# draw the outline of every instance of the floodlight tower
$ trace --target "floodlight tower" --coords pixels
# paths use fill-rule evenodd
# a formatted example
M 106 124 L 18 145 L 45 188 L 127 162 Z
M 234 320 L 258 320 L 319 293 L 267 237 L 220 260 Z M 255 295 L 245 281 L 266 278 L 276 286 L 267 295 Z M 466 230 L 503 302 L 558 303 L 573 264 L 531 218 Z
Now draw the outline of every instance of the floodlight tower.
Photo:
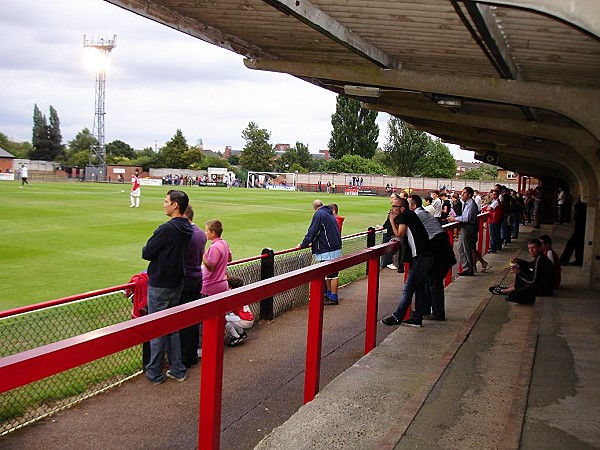
M 95 93 L 95 115 L 93 129 L 93 136 L 97 139 L 97 144 L 91 146 L 90 161 L 90 166 L 95 167 L 97 181 L 104 181 L 106 174 L 105 122 L 105 98 L 106 76 L 106 65 L 109 53 L 116 45 L 116 34 L 110 39 L 103 37 L 96 37 L 93 35 L 88 39 L 84 34 L 84 48 L 91 48 L 97 50 L 99 54 L 99 63 L 95 69 L 96 76 Z

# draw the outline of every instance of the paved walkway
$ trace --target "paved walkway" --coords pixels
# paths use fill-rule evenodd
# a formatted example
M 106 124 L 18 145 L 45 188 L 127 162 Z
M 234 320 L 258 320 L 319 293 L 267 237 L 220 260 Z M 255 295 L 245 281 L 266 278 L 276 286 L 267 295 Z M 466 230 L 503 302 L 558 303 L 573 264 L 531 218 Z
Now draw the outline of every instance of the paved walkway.
M 505 279 L 509 256 L 521 252 L 531 229 L 525 226 L 523 236 L 502 253 L 486 257 L 494 265 L 490 273 L 459 279 L 447 287 L 447 322 L 426 322 L 422 329 L 378 325 L 378 347 L 361 360 L 364 339 L 365 279 L 341 289 L 341 305 L 326 308 L 321 382 L 322 390 L 314 401 L 302 407 L 307 307 L 302 307 L 254 327 L 243 346 L 225 349 L 221 449 L 275 448 L 519 448 L 600 448 L 599 342 L 600 308 L 597 294 L 582 289 L 586 274 L 578 267 L 563 268 L 563 287 L 555 297 L 541 299 L 534 307 L 508 304 L 501 296 L 491 296 L 486 288 Z M 199 368 L 193 368 L 186 382 L 152 386 L 142 377 L 45 420 L 0 439 L 1 449 L 193 449 L 197 447 Z M 401 276 L 387 269 L 381 271 L 380 317 L 397 307 Z M 568 236 L 568 226 L 553 229 L 558 251 Z

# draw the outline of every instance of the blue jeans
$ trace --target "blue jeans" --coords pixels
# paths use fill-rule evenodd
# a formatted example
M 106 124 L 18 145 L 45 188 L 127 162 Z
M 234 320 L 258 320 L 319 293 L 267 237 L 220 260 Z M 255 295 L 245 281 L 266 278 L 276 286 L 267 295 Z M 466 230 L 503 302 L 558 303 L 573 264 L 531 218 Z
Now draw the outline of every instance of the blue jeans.
M 433 264 L 433 255 L 418 256 L 413 258 L 410 264 L 408 276 L 403 288 L 402 294 L 399 306 L 393 314 L 398 320 L 403 320 L 407 310 L 410 307 L 413 295 L 415 295 L 416 311 L 417 315 L 416 320 L 421 320 L 423 311 L 425 310 L 425 290 L 428 274 Z
M 164 380 L 163 370 L 165 351 L 169 360 L 169 370 L 175 377 L 180 378 L 186 374 L 186 369 L 182 362 L 179 332 L 175 332 L 155 339 L 150 340 L 150 350 L 151 352 L 150 361 L 146 367 L 146 375 L 149 380 L 154 382 Z M 148 286 L 148 313 L 151 314 L 178 305 L 183 285 L 176 288 L 161 288 Z
M 500 230 L 501 228 L 501 224 L 493 223 L 489 223 L 490 239 L 490 250 L 495 252 L 502 249 L 501 242 L 501 234 Z

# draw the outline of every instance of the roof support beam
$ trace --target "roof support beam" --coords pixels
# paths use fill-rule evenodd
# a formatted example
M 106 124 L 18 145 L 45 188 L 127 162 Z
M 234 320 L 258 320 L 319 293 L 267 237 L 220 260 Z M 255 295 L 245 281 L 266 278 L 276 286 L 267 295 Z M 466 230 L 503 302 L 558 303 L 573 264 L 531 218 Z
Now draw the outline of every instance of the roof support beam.
M 600 15 L 598 15 L 598 4 L 597 0 L 475 0 L 476 2 L 497 5 L 512 6 L 529 9 L 547 14 L 556 17 L 573 24 L 600 38 Z
M 296 76 L 338 81 L 377 87 L 408 90 L 419 92 L 435 93 L 514 105 L 535 107 L 557 112 L 571 119 L 589 131 L 600 142 L 600 115 L 594 113 L 600 101 L 600 90 L 573 86 L 554 85 L 530 82 L 434 73 L 399 70 L 385 70 L 369 67 L 364 67 L 307 63 L 289 61 L 256 59 L 250 60 L 245 59 L 244 64 L 250 69 L 271 71 L 291 74 Z
M 373 45 L 369 43 L 346 27 L 312 4 L 307 0 L 295 1 L 297 0 L 262 0 L 266 3 L 288 15 L 293 17 L 338 43 L 383 68 L 401 68 L 401 64 Z

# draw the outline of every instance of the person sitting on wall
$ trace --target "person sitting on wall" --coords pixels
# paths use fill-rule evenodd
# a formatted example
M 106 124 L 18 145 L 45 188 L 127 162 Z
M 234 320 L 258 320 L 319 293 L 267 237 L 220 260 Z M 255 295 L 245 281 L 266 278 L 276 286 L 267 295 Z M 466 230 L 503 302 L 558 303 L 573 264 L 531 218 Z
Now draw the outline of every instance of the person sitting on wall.
M 554 283 L 554 268 L 550 259 L 543 254 L 542 243 L 539 239 L 531 239 L 528 244 L 528 252 L 534 259 L 530 262 L 515 257 L 511 258 L 511 270 L 515 275 L 515 282 L 509 286 L 496 285 L 489 288 L 490 293 L 498 295 L 507 295 L 506 300 L 512 302 L 523 304 L 530 304 L 535 302 L 536 295 L 549 296 L 553 295 Z

